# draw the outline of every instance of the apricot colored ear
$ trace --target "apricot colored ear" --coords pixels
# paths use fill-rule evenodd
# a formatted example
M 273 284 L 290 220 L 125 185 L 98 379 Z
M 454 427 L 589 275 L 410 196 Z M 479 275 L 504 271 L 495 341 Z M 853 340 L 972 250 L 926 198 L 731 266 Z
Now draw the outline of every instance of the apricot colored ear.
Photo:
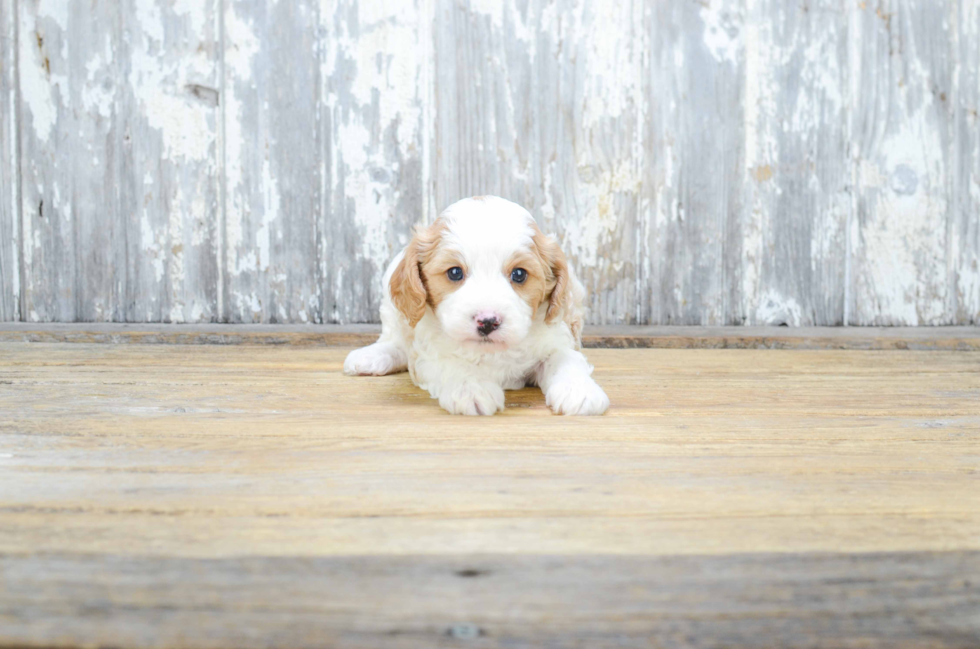
M 549 303 L 545 318 L 546 322 L 551 323 L 561 316 L 571 296 L 568 266 L 566 258 L 558 244 L 553 238 L 538 233 L 534 236 L 534 241 L 541 255 L 554 277 L 555 283 L 549 298 Z
M 421 320 L 425 312 L 427 297 L 426 288 L 421 275 L 421 267 L 420 252 L 423 244 L 418 230 L 405 250 L 403 258 L 392 274 L 389 285 L 393 304 L 405 316 L 412 328 Z

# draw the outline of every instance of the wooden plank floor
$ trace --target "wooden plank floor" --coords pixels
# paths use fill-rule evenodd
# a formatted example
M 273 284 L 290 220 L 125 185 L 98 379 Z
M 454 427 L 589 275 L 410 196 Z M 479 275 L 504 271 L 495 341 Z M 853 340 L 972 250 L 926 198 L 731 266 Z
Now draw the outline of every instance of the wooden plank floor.
M 609 391 L 613 408 L 602 419 L 552 417 L 537 389 L 508 393 L 508 410 L 492 418 L 452 418 L 402 376 L 351 379 L 339 373 L 346 350 L 326 347 L 131 345 L 0 343 L 0 647 L 607 647 L 980 647 L 980 353 L 939 351 L 590 350 L 598 381 Z

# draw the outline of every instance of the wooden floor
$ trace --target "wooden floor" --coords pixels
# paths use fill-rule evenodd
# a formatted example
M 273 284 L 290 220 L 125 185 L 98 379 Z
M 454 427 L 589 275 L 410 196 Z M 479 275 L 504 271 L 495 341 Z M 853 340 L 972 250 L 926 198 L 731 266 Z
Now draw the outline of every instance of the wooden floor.
M 601 419 L 553 417 L 536 388 L 508 394 L 507 412 L 490 418 L 450 417 L 403 375 L 353 379 L 340 373 L 346 350 L 323 347 L 0 343 L 0 647 L 529 647 L 980 647 L 980 351 L 588 350 L 613 406 Z

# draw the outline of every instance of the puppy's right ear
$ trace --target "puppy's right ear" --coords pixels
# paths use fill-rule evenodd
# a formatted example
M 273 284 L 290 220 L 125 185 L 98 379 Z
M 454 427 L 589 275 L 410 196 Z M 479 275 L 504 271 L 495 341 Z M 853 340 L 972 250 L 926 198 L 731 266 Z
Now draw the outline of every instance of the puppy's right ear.
M 406 317 L 411 327 L 415 327 L 425 314 L 427 299 L 426 289 L 421 273 L 422 255 L 428 248 L 426 238 L 420 230 L 416 229 L 413 239 L 405 249 L 403 258 L 394 271 L 389 282 L 392 301 L 396 308 Z

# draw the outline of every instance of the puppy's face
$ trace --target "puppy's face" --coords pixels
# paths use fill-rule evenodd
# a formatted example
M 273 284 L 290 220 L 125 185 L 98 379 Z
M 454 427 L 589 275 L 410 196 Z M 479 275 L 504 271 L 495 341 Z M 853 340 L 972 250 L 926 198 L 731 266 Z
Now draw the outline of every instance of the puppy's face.
M 566 260 L 556 243 L 541 233 L 528 212 L 516 204 L 494 197 L 478 197 L 457 202 L 447 209 L 432 226 L 416 232 L 390 282 L 392 301 L 414 327 L 424 315 L 427 307 L 431 308 L 445 333 L 460 345 L 488 352 L 499 351 L 519 343 L 526 337 L 537 314 L 542 310 L 548 323 L 560 317 L 567 291 L 568 275 Z

